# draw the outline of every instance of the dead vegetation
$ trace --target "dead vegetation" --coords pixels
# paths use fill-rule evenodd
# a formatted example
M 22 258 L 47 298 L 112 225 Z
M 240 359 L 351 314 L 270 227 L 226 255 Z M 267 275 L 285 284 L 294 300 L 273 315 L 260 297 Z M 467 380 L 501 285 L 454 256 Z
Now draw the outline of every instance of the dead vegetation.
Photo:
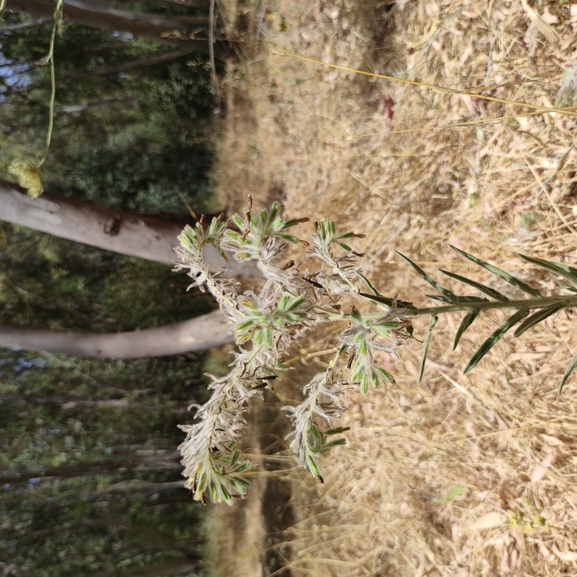
M 422 281 L 397 259 L 394 249 L 404 253 L 433 275 L 439 267 L 485 281 L 489 278 L 451 252 L 450 244 L 490 261 L 547 290 L 552 281 L 516 257 L 517 252 L 560 262 L 574 263 L 577 249 L 577 182 L 573 141 L 577 108 L 553 113 L 542 108 L 574 107 L 576 4 L 561 1 L 501 0 L 400 0 L 389 10 L 389 2 L 264 0 L 244 5 L 222 2 L 229 22 L 243 22 L 243 52 L 221 81 L 227 104 L 227 118 L 220 144 L 217 177 L 221 202 L 231 210 L 241 209 L 247 192 L 261 205 L 281 199 L 287 215 L 335 218 L 339 227 L 367 234 L 362 249 L 373 270 L 371 278 L 384 294 L 424 303 Z M 461 317 L 439 320 L 422 384 L 416 382 L 421 343 L 407 344 L 400 360 L 392 365 L 397 384 L 355 398 L 342 424 L 351 427 L 347 445 L 325 460 L 326 484 L 293 472 L 295 525 L 283 537 L 292 550 L 284 568 L 262 574 L 317 576 L 515 575 L 550 576 L 574 574 L 577 570 L 577 451 L 575 447 L 577 384 L 570 381 L 559 399 L 555 388 L 576 349 L 574 313 L 563 312 L 517 340 L 506 337 L 468 376 L 461 373 L 471 355 L 502 318 L 498 313 L 487 315 L 453 352 L 450 346 Z M 395 82 L 309 62 L 280 53 L 290 53 L 348 68 L 415 81 L 421 85 Z M 303 363 L 322 365 L 324 343 L 318 340 L 299 355 Z M 419 324 L 414 334 L 423 336 L 425 328 Z

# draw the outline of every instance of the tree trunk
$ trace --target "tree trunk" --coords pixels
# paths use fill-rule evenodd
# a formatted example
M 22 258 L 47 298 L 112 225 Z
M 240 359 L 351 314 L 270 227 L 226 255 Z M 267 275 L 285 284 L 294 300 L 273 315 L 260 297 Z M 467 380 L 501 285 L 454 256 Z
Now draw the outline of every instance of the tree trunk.
M 64 17 L 75 23 L 103 30 L 128 33 L 135 37 L 166 44 L 194 47 L 196 52 L 207 55 L 209 50 L 207 39 L 195 39 L 188 29 L 187 23 L 180 20 L 176 17 L 166 17 L 124 9 L 120 9 L 100 0 L 64 0 Z M 41 0 L 9 0 L 9 9 L 24 13 L 41 18 L 52 18 L 54 11 L 54 3 Z M 225 56 L 227 52 L 226 47 L 218 42 L 215 46 L 215 55 L 220 58 Z
M 8 325 L 0 325 L 0 347 L 13 347 L 28 350 L 36 350 L 62 354 L 102 358 L 111 358 L 124 359 L 175 355 L 196 350 L 202 350 L 234 342 L 234 337 L 229 332 L 229 327 L 219 310 L 208 314 L 182 322 L 133 332 L 115 333 L 89 333 L 28 328 Z
M 179 245 L 177 237 L 182 231 L 183 226 L 170 220 L 113 210 L 46 192 L 40 198 L 32 199 L 16 185 L 0 180 L 0 221 L 6 221 L 60 237 L 119 253 L 146 259 L 166 264 L 172 264 L 177 259 L 173 248 Z M 230 274 L 249 280 L 256 280 L 262 277 L 254 263 L 241 264 L 231 258 L 225 266 Z M 215 272 L 226 264 L 213 246 L 208 246 L 205 252 L 205 258 L 209 268 Z

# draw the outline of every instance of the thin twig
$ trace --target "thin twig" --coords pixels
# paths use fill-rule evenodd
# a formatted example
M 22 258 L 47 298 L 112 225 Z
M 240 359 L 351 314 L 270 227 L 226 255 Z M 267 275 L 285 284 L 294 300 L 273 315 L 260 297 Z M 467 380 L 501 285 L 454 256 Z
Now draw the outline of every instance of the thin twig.
M 565 108 L 555 108 L 490 96 L 466 90 L 461 90 L 423 82 L 364 71 L 321 61 L 309 58 L 293 53 L 272 51 L 276 54 L 283 56 L 287 56 L 320 65 L 361 75 L 388 80 L 399 83 L 429 88 L 438 92 L 472 97 L 477 99 L 533 109 L 546 113 L 557 113 L 573 117 L 577 117 L 577 112 L 571 109 Z M 476 90 L 484 90 L 481 87 Z

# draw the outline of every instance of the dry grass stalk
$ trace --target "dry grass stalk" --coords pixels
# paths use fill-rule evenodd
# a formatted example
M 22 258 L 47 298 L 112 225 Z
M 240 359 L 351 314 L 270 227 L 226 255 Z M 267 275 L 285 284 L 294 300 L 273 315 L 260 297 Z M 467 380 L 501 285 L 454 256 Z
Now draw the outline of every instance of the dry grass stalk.
M 334 218 L 341 227 L 367 233 L 365 247 L 376 284 L 384 293 L 418 301 L 421 281 L 393 255 L 397 248 L 431 272 L 438 266 L 466 275 L 473 270 L 450 254 L 449 243 L 522 276 L 530 272 L 514 252 L 565 262 L 575 261 L 577 245 L 575 151 L 571 143 L 576 121 L 560 114 L 540 114 L 498 103 L 371 79 L 277 55 L 273 51 L 295 53 L 336 64 L 546 106 L 571 95 L 558 91 L 572 83 L 562 76 L 574 65 L 572 50 L 577 14 L 571 4 L 450 0 L 401 2 L 392 14 L 375 4 L 346 0 L 314 3 L 278 1 L 249 7 L 245 57 L 227 76 L 230 115 L 221 146 L 220 188 L 227 204 L 236 210 L 248 191 L 264 205 L 274 197 L 284 201 L 286 215 Z M 570 382 L 559 400 L 554 389 L 575 347 L 574 315 L 565 312 L 515 342 L 506 338 L 466 377 L 461 372 L 480 338 L 466 335 L 457 352 L 449 352 L 459 318 L 438 325 L 423 383 L 416 384 L 420 347 L 404 350 L 403 363 L 395 366 L 397 382 L 383 393 L 357 399 L 342 424 L 352 426 L 349 446 L 338 451 L 321 487 L 311 479 L 296 483 L 293 504 L 299 520 L 286 538 L 294 549 L 289 565 L 292 575 L 562 575 L 574 572 L 577 559 L 577 453 L 575 446 L 577 385 Z M 476 328 L 485 338 L 502 317 L 496 312 Z M 307 362 L 321 362 L 313 346 L 303 355 Z M 260 50 L 253 56 L 257 28 Z M 543 21 L 555 34 L 544 35 Z M 541 288 L 551 281 L 543 274 Z

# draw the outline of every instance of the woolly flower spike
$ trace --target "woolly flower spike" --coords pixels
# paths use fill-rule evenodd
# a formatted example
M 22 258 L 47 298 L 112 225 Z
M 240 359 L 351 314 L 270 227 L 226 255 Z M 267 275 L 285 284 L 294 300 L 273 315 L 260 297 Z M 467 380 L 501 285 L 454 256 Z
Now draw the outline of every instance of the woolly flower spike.
M 336 227 L 334 221 L 322 220 L 315 224 L 316 232 L 312 236 L 312 245 L 309 251 L 311 255 L 318 258 L 328 267 L 328 271 L 322 271 L 320 276 L 328 290 L 334 294 L 342 294 L 350 292 L 359 292 L 356 283 L 360 269 L 357 263 L 358 257 L 364 256 L 353 251 L 344 241 L 350 238 L 363 238 L 364 235 L 350 232 L 336 237 Z M 337 258 L 333 257 L 332 249 L 335 245 L 346 251 L 344 255 Z
M 258 215 L 248 208 L 245 212 L 245 219 L 237 214 L 232 217 L 232 222 L 238 227 L 240 232 L 228 229 L 222 247 L 234 253 L 234 258 L 240 261 L 254 259 L 267 261 L 280 255 L 287 250 L 287 243 L 279 242 L 279 239 L 293 243 L 297 243 L 300 239 L 287 233 L 287 229 L 300 222 L 307 222 L 308 218 L 285 221 L 279 216 L 280 208 L 279 203 L 274 202 L 270 210 L 261 210 Z
M 317 271 L 303 273 L 293 261 L 281 262 L 290 244 L 300 240 L 287 232 L 290 227 L 309 219 L 285 220 L 279 216 L 280 207 L 277 202 L 269 209 L 254 213 L 249 206 L 244 216 L 235 215 L 230 220 L 239 230 L 230 230 L 221 218 L 214 219 L 206 229 L 201 221 L 195 228 L 187 227 L 180 236 L 181 248 L 176 250 L 180 258 L 175 270 L 187 270 L 193 281 L 192 285 L 213 294 L 234 332 L 238 348 L 229 374 L 221 378 L 211 377 L 211 399 L 201 407 L 196 406 L 195 424 L 180 426 L 188 434 L 180 447 L 187 485 L 193 492 L 195 499 L 231 502 L 234 497 L 244 497 L 248 484 L 241 474 L 251 465 L 242 459 L 239 446 L 246 424 L 244 414 L 255 396 L 262 397 L 264 389 L 286 369 L 285 356 L 290 347 L 309 330 L 320 324 L 348 320 L 351 326 L 340 337 L 342 345 L 327 371 L 316 376 L 304 389 L 305 399 L 299 406 L 287 408 L 295 429 L 291 445 L 298 457 L 300 465 L 309 469 L 318 479 L 323 480 L 318 459 L 334 446 L 344 443 L 344 439 L 328 440 L 332 436 L 345 430 L 331 427 L 347 406 L 345 392 L 359 381 L 364 391 L 369 380 L 391 381 L 393 377 L 373 364 L 373 350 L 393 351 L 404 326 L 397 313 L 359 313 L 354 307 L 349 315 L 343 313 L 335 298 L 345 292 L 358 299 L 358 279 L 368 282 L 360 273 L 359 255 L 342 241 L 359 236 L 351 232 L 337 237 L 334 222 L 324 220 L 317 224 L 310 252 L 320 263 Z M 212 274 L 203 260 L 203 248 L 212 243 L 222 253 L 229 250 L 237 260 L 255 259 L 264 277 L 264 283 L 259 292 L 248 291 L 239 294 L 239 285 L 222 271 Z M 337 364 L 344 351 L 356 359 L 347 380 Z M 333 249 L 344 252 L 343 256 L 333 256 Z M 396 338 L 393 343 L 385 338 L 393 334 Z
M 350 317 L 351 325 L 338 337 L 351 355 L 351 372 L 350 377 L 351 381 L 359 383 L 363 394 L 367 393 L 370 382 L 377 389 L 381 382 L 388 383 L 394 382 L 392 375 L 382 368 L 374 364 L 373 350 L 379 350 L 397 356 L 396 349 L 401 343 L 405 336 L 404 329 L 411 324 L 399 316 L 399 311 L 394 310 L 385 315 L 377 314 L 367 314 L 363 315 L 353 307 Z
M 345 410 L 347 402 L 345 394 L 350 385 L 346 382 L 337 378 L 334 369 L 330 368 L 327 372 L 317 374 L 304 388 L 305 400 L 296 407 L 283 407 L 289 414 L 295 430 L 286 439 L 292 439 L 291 447 L 298 457 L 299 466 L 305 467 L 322 482 L 324 480 L 317 460 L 319 456 L 327 452 L 330 448 L 339 444 L 344 444 L 344 439 L 330 442 L 326 442 L 326 436 L 343 431 L 331 428 L 333 420 L 338 419 Z M 320 422 L 330 428 L 323 434 Z

